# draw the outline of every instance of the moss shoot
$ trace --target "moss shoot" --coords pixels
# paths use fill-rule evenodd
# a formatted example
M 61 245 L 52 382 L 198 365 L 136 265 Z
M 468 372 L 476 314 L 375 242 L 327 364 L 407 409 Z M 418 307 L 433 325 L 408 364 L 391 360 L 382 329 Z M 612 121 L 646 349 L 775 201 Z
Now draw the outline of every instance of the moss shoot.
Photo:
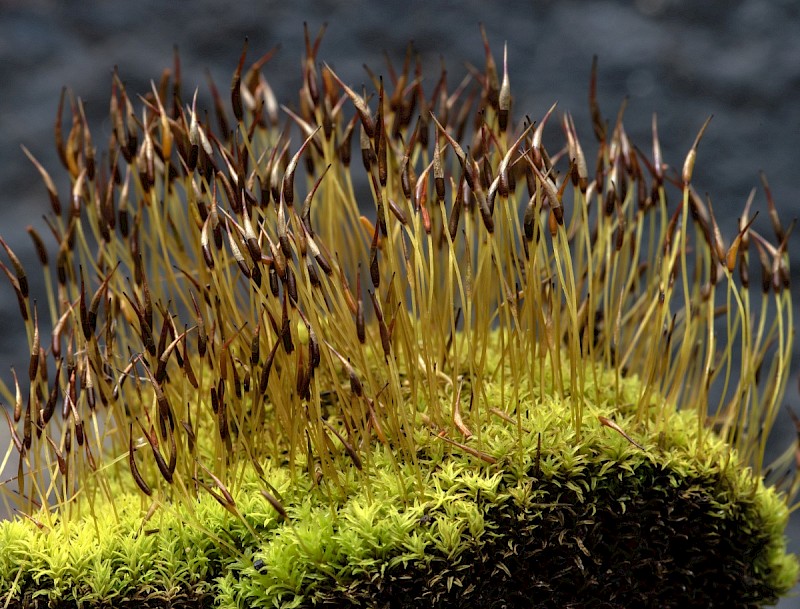
M 267 79 L 271 51 L 248 66 L 244 50 L 225 101 L 212 82 L 209 112 L 181 81 L 179 60 L 146 95 L 132 95 L 114 74 L 106 147 L 99 153 L 80 100 L 61 96 L 55 142 L 70 187 L 67 199 L 31 154 L 52 202 L 47 239 L 29 227 L 47 283 L 44 299 L 29 295 L 26 271 L 2 239 L 8 265 L 0 264 L 20 304 L 31 352 L 28 372 L 0 382 L 11 439 L 2 463 L 17 464 L 17 476 L 0 487 L 16 518 L 0 524 L 0 600 L 13 609 L 48 607 L 757 607 L 772 602 L 796 583 L 799 562 L 786 551 L 784 531 L 798 486 L 792 446 L 776 463 L 764 463 L 765 446 L 786 386 L 793 338 L 787 248 L 788 237 L 763 180 L 773 239 L 761 234 L 755 193 L 742 207 L 737 233 L 723 236 L 710 202 L 692 188 L 692 174 L 706 120 L 677 171 L 662 159 L 655 119 L 648 153 L 629 142 L 620 113 L 613 125 L 603 118 L 595 98 L 596 65 L 590 83 L 594 159 L 585 153 L 572 117 L 553 108 L 536 123 L 513 107 L 508 72 L 497 67 L 485 36 L 486 64 L 452 88 L 445 71 L 431 81 L 413 50 L 358 92 L 317 59 L 321 39 L 307 36 L 299 99 L 292 107 L 279 105 Z M 547 151 L 543 139 L 562 134 L 561 146 Z

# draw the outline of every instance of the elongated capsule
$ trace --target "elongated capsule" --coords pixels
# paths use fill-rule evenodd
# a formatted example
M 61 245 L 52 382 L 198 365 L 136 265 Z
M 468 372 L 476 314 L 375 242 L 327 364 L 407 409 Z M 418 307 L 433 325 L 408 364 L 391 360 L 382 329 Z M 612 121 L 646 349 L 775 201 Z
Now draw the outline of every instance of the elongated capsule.
M 152 494 L 152 490 L 141 475 L 136 464 L 135 457 L 134 458 L 135 452 L 132 433 L 133 425 L 134 424 L 130 423 L 129 430 L 129 455 L 128 453 L 129 464 L 132 474 L 137 485 L 146 495 L 151 496 Z
M 288 519 L 288 514 L 282 504 L 270 493 L 262 489 L 261 488 L 260 492 L 263 496 L 283 519 Z
M 34 383 L 37 377 L 40 363 L 40 339 L 38 319 L 38 312 L 36 304 L 34 302 L 34 319 L 33 324 L 34 332 L 30 355 L 29 368 L 29 379 L 31 383 Z

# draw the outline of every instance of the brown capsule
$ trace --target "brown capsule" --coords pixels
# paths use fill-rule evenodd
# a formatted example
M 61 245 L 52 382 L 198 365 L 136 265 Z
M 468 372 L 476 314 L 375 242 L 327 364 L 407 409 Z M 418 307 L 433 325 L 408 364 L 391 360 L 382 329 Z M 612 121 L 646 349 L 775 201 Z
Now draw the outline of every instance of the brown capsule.
M 360 131 L 359 141 L 362 161 L 365 171 L 368 175 L 372 174 L 371 168 L 374 154 L 370 140 L 365 129 L 362 124 Z
M 131 298 L 127 293 L 123 292 L 123 296 L 128 300 L 135 312 L 139 321 L 139 333 L 145 348 L 151 356 L 156 356 L 156 346 L 152 334 L 151 327 L 147 322 L 145 315 L 141 306 L 138 301 Z
M 535 224 L 536 218 L 536 208 L 535 204 L 536 196 L 534 193 L 530 198 L 523 216 L 523 228 L 525 237 L 527 242 L 532 242 L 534 235 Z
M 551 237 L 555 238 L 558 232 L 558 227 L 559 223 L 555 213 L 555 208 L 551 208 L 550 212 L 548 215 L 548 225 Z
M 270 374 L 277 350 L 282 341 L 276 341 L 267 357 L 262 370 L 259 383 L 259 393 L 263 396 L 266 392 Z
M 351 163 L 352 151 L 352 137 L 358 117 L 354 116 L 346 127 L 338 149 L 338 154 L 340 161 L 345 169 L 349 169 Z
M 363 468 L 362 462 L 356 450 L 336 429 L 323 419 L 322 422 L 339 440 L 342 444 L 346 452 L 351 459 L 358 470 Z
M 47 424 L 51 418 L 55 410 L 56 403 L 60 395 L 59 384 L 57 380 L 54 384 L 47 401 L 44 407 L 40 413 L 41 422 L 43 426 Z M 56 371 L 60 373 L 61 364 L 63 360 L 59 359 Z M 56 374 L 56 379 L 60 376 L 60 374 Z
M 40 363 L 40 338 L 38 322 L 38 313 L 36 304 L 34 302 L 34 323 L 33 321 L 34 332 L 29 365 L 29 379 L 31 383 L 34 383 L 36 379 Z M 20 419 L 15 408 L 15 416 L 16 420 Z
M 11 371 L 15 389 L 14 421 L 18 422 L 21 416 L 22 410 L 22 393 L 15 370 L 12 365 Z
M 435 190 L 438 202 L 443 204 L 445 196 L 445 192 L 444 171 L 441 158 L 441 153 L 439 143 L 439 138 L 436 138 L 433 156 L 433 170 Z
M 369 138 L 375 137 L 375 124 L 368 106 L 362 97 L 357 94 L 344 83 L 326 63 L 325 68 L 327 71 L 345 92 L 355 107 L 366 133 Z
M 390 334 L 385 322 L 383 312 L 377 297 L 374 292 L 368 291 L 379 326 L 381 341 L 386 361 L 388 362 L 388 357 L 390 354 L 391 349 Z
M 461 394 L 463 383 L 460 381 L 454 401 L 452 414 L 453 422 L 456 427 L 467 440 L 474 434 L 471 431 L 466 425 L 463 420 L 460 407 L 461 401 Z M 474 393 L 471 392 L 470 397 L 470 410 L 472 410 L 472 405 L 474 397 Z
M 288 300 L 286 292 L 284 292 L 283 297 L 282 310 L 282 314 L 281 337 L 283 342 L 284 350 L 287 354 L 292 354 L 294 347 L 292 340 L 290 322 L 288 314 L 287 300 Z
M 398 221 L 404 226 L 408 226 L 408 220 L 404 211 L 390 198 L 388 199 L 389 205 L 389 209 Z
M 133 443 L 132 431 L 133 425 L 131 422 L 129 429 L 129 464 L 132 474 L 137 485 L 146 495 L 150 496 L 152 495 L 152 491 L 141 475 L 136 464 L 134 454 L 135 456 L 135 449 Z
M 357 336 L 360 343 L 365 344 L 366 339 L 365 324 L 363 300 L 361 296 L 361 281 L 360 264 L 359 266 L 359 272 L 357 278 L 357 298 L 356 321 Z
M 30 236 L 34 244 L 41 266 L 46 268 L 48 265 L 48 257 L 47 250 L 39 234 L 32 226 L 28 226 L 26 230 Z
M 282 282 L 285 281 L 286 277 L 287 259 L 283 252 L 282 247 L 273 243 L 271 239 L 267 237 L 269 246 L 272 256 L 272 263 L 271 268 L 274 268 Z
M 34 394 L 34 403 L 32 406 L 30 397 L 28 397 L 28 404 L 25 410 L 25 417 L 22 423 L 22 442 L 26 450 L 30 450 L 31 445 L 33 441 L 33 416 L 30 412 L 36 408 L 41 400 L 41 386 L 38 386 Z
M 237 122 L 241 123 L 244 117 L 241 92 L 241 76 L 242 70 L 246 56 L 248 44 L 247 38 L 245 38 L 243 49 L 236 69 L 232 78 L 231 91 L 231 102 L 233 111 Z M 222 136 L 227 134 L 227 130 L 222 132 Z
M 209 230 L 208 225 L 208 219 L 207 219 L 201 231 L 201 248 L 204 261 L 209 270 L 213 269 L 215 265 L 209 244 L 208 234 Z
M 84 389 L 84 393 L 87 397 L 87 404 L 91 412 L 92 411 L 96 410 L 96 392 L 94 388 L 91 384 L 91 373 L 89 373 L 87 377 L 87 385 Z
M 269 283 L 271 292 L 274 297 L 278 297 L 279 293 L 279 286 L 278 275 L 274 265 L 270 265 L 269 270 Z
M 380 285 L 380 271 L 378 261 L 378 252 L 379 230 L 377 226 L 376 226 L 370 250 L 370 257 L 369 264 L 370 276 L 374 290 L 378 290 Z
M 23 151 L 28 158 L 35 166 L 45 184 L 53 211 L 56 216 L 60 216 L 62 208 L 56 187 L 49 174 L 26 147 L 22 146 Z M 57 133 L 60 133 L 60 119 L 57 123 Z M 61 100 L 63 103 L 63 89 Z M 66 158 L 63 161 L 66 167 Z M 63 147 L 59 152 L 63 153 Z
M 418 134 L 418 143 L 421 149 L 426 150 L 428 149 L 429 139 L 429 125 L 428 116 L 429 112 L 427 102 L 420 97 L 420 102 L 421 110 L 423 109 L 427 110 L 420 112 L 420 126 Z
M 465 181 L 465 173 L 462 168 L 461 176 L 456 190 L 456 194 L 448 224 L 448 229 L 451 241 L 455 241 L 462 212 L 464 203 Z
M 435 435 L 435 437 L 443 440 L 448 443 L 481 460 L 489 464 L 497 464 L 497 458 L 483 451 L 481 451 L 465 444 L 457 442 L 444 435 L 445 432 L 441 432 Z
M 197 90 L 195 90 L 190 113 L 190 124 L 188 133 L 189 149 L 189 153 L 186 162 L 187 168 L 190 173 L 194 172 L 197 166 L 199 156 L 200 144 L 199 127 L 197 119 L 196 110 Z
M 27 299 L 29 294 L 29 288 L 26 273 L 23 266 L 18 258 L 4 240 L 0 236 L 0 245 L 2 245 L 6 252 L 14 268 L 19 289 L 23 297 Z
M 39 353 L 39 363 L 38 374 L 45 386 L 48 382 L 47 359 L 47 354 L 44 347 L 40 346 Z
M 158 444 L 155 439 L 155 431 L 151 429 L 150 433 L 147 433 L 139 422 L 139 426 L 142 427 L 142 432 L 147 439 L 147 443 L 150 444 L 150 448 L 153 453 L 153 457 L 156 461 L 156 465 L 164 478 L 169 484 L 172 484 L 172 473 L 164 457 L 158 447 Z
M 250 217 L 248 210 L 248 206 L 243 204 L 243 223 L 245 244 L 253 262 L 257 267 L 262 261 L 262 252 L 254 229 Z
M 384 91 L 383 80 L 381 76 L 380 80 L 378 109 L 376 118 L 374 139 L 375 143 L 375 150 L 377 158 L 378 174 L 379 181 L 382 187 L 386 186 L 388 174 L 387 157 L 387 139 L 384 121 Z
M 250 278 L 253 282 L 256 288 L 260 288 L 263 276 L 260 268 L 258 265 L 254 265 L 250 271 Z
M 87 462 L 92 472 L 97 472 L 97 466 L 92 451 L 91 451 L 89 442 L 85 442 L 84 446 Z
M 230 225 L 226 217 L 226 232 L 230 249 L 236 261 L 237 265 L 244 276 L 250 278 L 251 272 L 233 236 Z
M 50 347 L 53 353 L 53 357 L 57 359 L 61 358 L 61 336 L 68 321 L 72 315 L 72 309 L 78 304 L 76 300 L 61 316 L 53 327 L 52 337 L 50 343 Z
M 296 280 L 295 273 L 293 272 L 291 267 L 287 267 L 285 288 L 289 298 L 290 304 L 293 306 L 297 305 L 298 299 L 297 285 Z
M 310 259 L 307 259 L 306 264 L 306 268 L 308 273 L 309 279 L 310 284 L 314 287 L 320 287 L 321 283 L 320 279 L 315 267 Z
M 417 180 L 411 165 L 411 154 L 414 143 L 416 139 L 416 135 L 419 128 L 420 119 L 418 118 L 417 124 L 408 144 L 401 166 L 400 174 L 402 191 L 407 201 L 411 200 L 417 185 Z
M 47 439 L 56 456 L 59 470 L 62 476 L 67 475 L 68 470 L 67 461 L 62 453 L 50 437 L 46 436 Z M 67 433 L 70 431 L 67 429 Z M 67 449 L 67 454 L 69 451 Z M 66 444 L 66 437 L 65 442 Z
M 196 435 L 193 430 L 191 422 L 190 410 L 188 408 L 189 405 L 187 403 L 187 414 L 188 420 L 182 420 L 181 423 L 182 426 L 187 433 L 187 444 L 190 452 L 194 453 L 194 447 L 196 443 Z
M 158 362 L 154 378 L 157 383 L 162 383 L 166 375 L 166 369 L 170 355 L 172 351 L 167 349 L 167 342 L 169 325 L 165 321 L 162 325 L 159 341 L 157 348 Z
M 313 328 L 309 327 L 308 329 L 309 333 L 309 367 L 311 371 L 319 367 L 321 360 L 320 346 Z
M 9 269 L 0 261 L 0 270 L 2 270 L 7 277 L 14 291 L 17 298 L 19 310 L 24 322 L 29 322 L 29 314 L 26 299 L 23 295 L 18 282 Z M 65 276 L 65 280 L 63 285 L 66 284 L 66 274 Z
M 480 166 L 480 172 L 479 176 L 481 188 L 486 191 L 490 188 L 491 184 L 494 180 L 494 177 L 488 155 L 483 157 L 483 161 Z
M 681 175 L 684 185 L 688 185 L 690 183 L 696 158 L 698 145 L 704 134 L 713 116 L 713 115 L 707 118 L 698 133 L 690 150 L 685 159 Z
M 767 181 L 766 174 L 761 170 L 759 174 L 766 197 L 770 219 L 778 242 L 782 242 L 785 237 L 785 232 L 781 224 L 774 201 L 771 190 Z
M 736 265 L 737 258 L 740 245 L 744 237 L 758 215 L 757 211 L 751 220 L 741 229 L 728 250 L 725 257 L 726 268 L 729 272 L 733 271 Z
M 283 519 L 288 519 L 288 514 L 285 509 L 277 499 L 273 495 L 266 491 L 262 489 L 260 491 L 262 495 L 270 504 Z
M 218 429 L 220 438 L 222 441 L 227 443 L 229 439 L 229 431 L 227 415 L 227 408 L 225 400 L 220 399 L 217 409 L 218 421 Z
M 504 45 L 503 64 L 503 76 L 502 83 L 499 90 L 498 97 L 498 124 L 499 128 L 502 133 L 506 132 L 508 124 L 511 102 L 510 83 L 508 74 L 507 53 L 507 44 Z
M 375 401 L 369 398 L 365 398 L 368 406 L 370 424 L 375 431 L 376 435 L 381 443 L 387 446 L 389 442 L 378 417 L 375 407 Z
M 361 397 L 363 394 L 363 386 L 355 371 L 352 366 L 348 365 L 348 372 L 351 389 L 351 392 L 357 397 Z
M 210 476 L 221 493 L 224 502 L 221 502 L 223 506 L 231 508 L 236 505 L 233 497 L 221 480 L 215 475 L 204 465 L 198 461 L 195 462 L 204 470 L 206 474 Z M 219 496 L 214 493 L 211 493 L 219 500 Z
M 79 446 L 83 446 L 85 441 L 84 427 L 84 423 L 80 420 L 76 420 L 75 425 L 75 434 L 76 440 Z M 75 418 L 77 418 L 77 412 L 73 411 Z
M 494 222 L 487 198 L 482 191 L 479 190 L 474 192 L 475 197 L 477 201 L 482 221 L 486 229 L 490 234 L 494 234 Z
M 618 424 L 611 420 L 603 416 L 598 416 L 599 421 L 601 425 L 606 426 L 612 429 L 618 433 L 630 443 L 634 446 L 643 451 L 647 450 L 641 445 L 632 439 Z
M 19 455 L 23 455 L 25 451 L 25 448 L 8 413 L 4 406 L 2 410 L 7 422 L 9 430 L 10 435 L 13 443 Z

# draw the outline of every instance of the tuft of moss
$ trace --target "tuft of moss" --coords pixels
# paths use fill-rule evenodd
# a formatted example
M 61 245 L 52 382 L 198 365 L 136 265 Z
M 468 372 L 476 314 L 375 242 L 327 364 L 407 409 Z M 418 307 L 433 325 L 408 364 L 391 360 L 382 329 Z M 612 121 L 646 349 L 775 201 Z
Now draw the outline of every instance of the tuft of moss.
M 611 373 L 605 373 L 587 393 L 592 403 L 580 442 L 569 425 L 570 405 L 549 395 L 528 400 L 516 423 L 498 417 L 481 431 L 490 450 L 481 459 L 429 433 L 418 433 L 416 463 L 398 462 L 388 447 L 377 445 L 365 456 L 366 472 L 359 472 L 344 454 L 336 464 L 343 476 L 338 487 L 317 483 L 305 468 L 292 478 L 284 465 L 268 459 L 260 470 L 244 465 L 234 500 L 246 523 L 233 518 L 214 498 L 202 494 L 193 504 L 166 503 L 144 524 L 141 498 L 131 483 L 115 492 L 116 518 L 107 509 L 74 522 L 59 522 L 53 530 L 39 530 L 23 520 L 0 525 L 0 586 L 16 595 L 9 607 L 283 607 L 554 607 L 693 606 L 758 607 L 791 590 L 800 569 L 796 557 L 787 554 L 783 532 L 789 516 L 785 501 L 742 464 L 737 452 L 713 434 L 699 434 L 694 414 L 674 411 L 657 434 L 616 406 Z M 641 388 L 637 379 L 626 379 L 623 395 L 633 397 Z M 501 407 L 498 387 L 489 386 L 489 400 Z M 280 496 L 280 512 L 262 491 L 267 479 L 272 500 Z M 612 420 L 624 434 L 601 423 Z M 517 436 L 518 423 L 527 433 Z
M 0 524 L 0 596 L 12 609 L 94 607 L 758 607 L 786 592 L 798 578 L 798 561 L 787 553 L 783 532 L 800 479 L 792 468 L 793 446 L 773 464 L 764 463 L 765 444 L 785 390 L 793 335 L 786 232 L 764 183 L 775 240 L 763 236 L 747 201 L 736 234 L 724 238 L 710 202 L 697 195 L 691 181 L 705 122 L 678 172 L 663 162 L 654 119 L 651 156 L 630 143 L 620 117 L 611 128 L 595 100 L 596 64 L 589 84 L 596 159 L 585 153 L 571 116 L 551 109 L 538 124 L 514 120 L 508 72 L 499 70 L 484 35 L 487 65 L 451 90 L 444 72 L 429 91 L 410 50 L 403 68 L 373 80 L 374 94 L 356 92 L 316 56 L 321 41 L 309 35 L 297 107 L 279 106 L 265 76 L 270 52 L 245 69 L 246 48 L 233 75 L 229 108 L 212 85 L 213 116 L 184 96 L 178 63 L 136 108 L 119 75 L 113 76 L 107 152 L 98 153 L 80 101 L 69 98 L 72 121 L 65 135 L 61 98 L 55 140 L 70 188 L 65 206 L 48 171 L 28 154 L 45 181 L 53 212 L 48 222 L 56 254 L 30 229 L 46 281 L 46 299 L 32 299 L 20 260 L 0 238 L 10 266 L 0 265 L 17 297 L 31 350 L 27 381 L 13 372 L 10 386 L 0 381 L 11 438 L 4 461 L 17 460 L 17 480 L 0 488 L 19 518 Z M 558 119 L 565 144 L 549 152 L 543 144 L 545 125 Z M 760 296 L 750 285 L 750 266 L 761 265 Z

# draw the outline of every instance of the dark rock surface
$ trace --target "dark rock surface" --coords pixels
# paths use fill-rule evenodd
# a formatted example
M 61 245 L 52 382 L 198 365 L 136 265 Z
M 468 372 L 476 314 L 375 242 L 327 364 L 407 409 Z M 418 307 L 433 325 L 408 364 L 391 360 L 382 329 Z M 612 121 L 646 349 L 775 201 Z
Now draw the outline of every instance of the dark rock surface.
M 465 74 L 464 62 L 483 65 L 483 51 L 477 23 L 484 22 L 497 60 L 501 59 L 503 41 L 507 41 L 514 111 L 539 119 L 554 100 L 572 113 L 584 142 L 592 141 L 586 89 L 593 54 L 600 57 L 599 99 L 604 114 L 612 119 L 625 96 L 629 98 L 625 124 L 633 141 L 648 145 L 651 113 L 657 112 L 666 162 L 679 167 L 699 127 L 710 113 L 715 116 L 700 148 L 694 183 L 700 193 L 709 192 L 729 235 L 751 188 L 759 184 L 758 170 L 765 169 L 785 223 L 800 215 L 797 169 L 800 162 L 800 4 L 792 0 L 695 3 L 687 0 L 487 2 L 482 0 L 390 3 L 362 0 L 213 2 L 209 0 L 159 2 L 0 0 L 0 233 L 33 270 L 35 255 L 23 227 L 29 224 L 44 227 L 41 216 L 48 212 L 48 198 L 37 173 L 19 148 L 24 144 L 52 172 L 59 188 L 66 188 L 54 151 L 52 129 L 59 93 L 65 85 L 85 101 L 96 144 L 101 148 L 110 130 L 105 118 L 112 70 L 116 64 L 131 93 L 144 92 L 172 62 L 173 45 L 180 47 L 185 88 L 196 86 L 205 94 L 207 68 L 221 89 L 226 89 L 246 35 L 253 58 L 280 42 L 282 48 L 265 71 L 280 100 L 294 100 L 298 86 L 304 20 L 315 30 L 326 20 L 329 25 L 320 54 L 347 82 L 365 82 L 364 62 L 381 72 L 384 49 L 399 64 L 409 38 L 436 73 L 442 55 L 455 83 Z M 10 365 L 27 369 L 27 348 L 13 293 L 0 277 L 0 373 L 8 382 Z M 794 433 L 787 413 L 781 413 L 774 436 L 775 446 L 785 446 Z M 790 246 L 795 294 L 800 281 L 800 247 L 797 236 Z M 798 357 L 796 353 L 786 404 L 800 410 L 797 392 Z M 800 518 L 795 518 L 790 533 L 795 551 L 800 550 Z M 44 294 L 36 273 L 31 272 L 32 293 Z M 800 606 L 795 598 L 780 603 L 782 609 Z M 0 429 L 0 446 L 6 446 L 6 429 Z

